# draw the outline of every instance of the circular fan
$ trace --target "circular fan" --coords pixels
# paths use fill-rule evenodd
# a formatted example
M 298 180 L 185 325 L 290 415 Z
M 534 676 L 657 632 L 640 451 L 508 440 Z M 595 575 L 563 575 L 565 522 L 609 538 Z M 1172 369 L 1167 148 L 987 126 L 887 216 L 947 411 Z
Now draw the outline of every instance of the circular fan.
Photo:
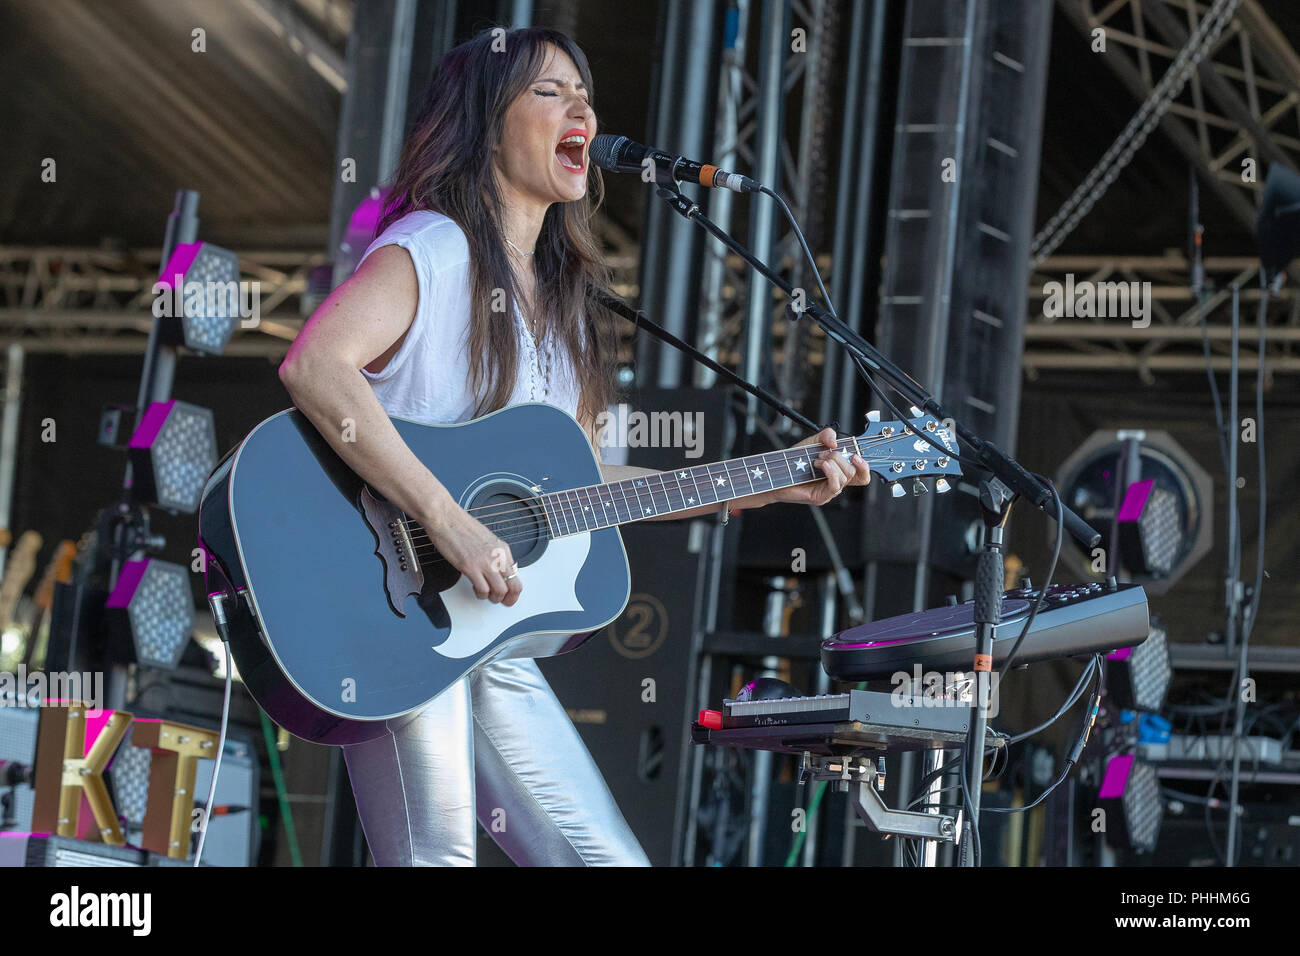
M 1166 431 L 1097 431 L 1062 465 L 1056 481 L 1063 501 L 1102 534 L 1100 546 L 1088 552 L 1072 541 L 1062 552 L 1062 560 L 1083 577 L 1101 578 L 1114 574 L 1118 579 L 1141 583 L 1150 594 L 1163 594 L 1208 551 L 1212 543 L 1212 483 L 1209 476 Z

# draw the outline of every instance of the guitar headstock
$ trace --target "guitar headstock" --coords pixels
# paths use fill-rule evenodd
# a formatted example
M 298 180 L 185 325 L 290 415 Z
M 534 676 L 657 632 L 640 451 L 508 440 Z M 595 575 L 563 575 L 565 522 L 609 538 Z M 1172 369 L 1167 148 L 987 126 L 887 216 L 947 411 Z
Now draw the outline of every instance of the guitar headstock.
M 869 413 L 868 428 L 856 438 L 859 450 L 874 474 L 889 482 L 893 497 L 902 497 L 910 489 L 914 495 L 929 491 L 921 478 L 935 477 L 935 491 L 942 494 L 952 488 L 948 476 L 959 476 L 962 472 L 958 462 L 959 446 L 954 432 L 933 416 L 912 407 L 914 417 L 905 421 L 880 421 L 878 412 Z M 920 435 L 925 435 L 946 449 L 946 454 Z
M 65 583 L 70 582 L 73 562 L 78 553 L 78 546 L 68 538 L 59 543 L 34 593 L 34 599 L 37 606 L 47 612 L 52 605 L 54 583 L 59 582 Z

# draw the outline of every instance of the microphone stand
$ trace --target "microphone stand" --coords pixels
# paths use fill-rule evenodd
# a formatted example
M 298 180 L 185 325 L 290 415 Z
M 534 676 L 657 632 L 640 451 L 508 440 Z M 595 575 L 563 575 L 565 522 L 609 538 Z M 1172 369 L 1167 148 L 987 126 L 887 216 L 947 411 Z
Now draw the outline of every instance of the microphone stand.
M 954 423 L 954 431 L 971 452 L 962 458 L 974 459 L 980 466 L 1003 482 L 1014 494 L 1024 498 L 1056 520 L 1063 520 L 1067 531 L 1086 548 L 1095 547 L 1100 541 L 1100 534 L 1069 508 L 1062 504 L 1063 518 L 1057 513 L 1053 497 L 1045 482 L 1029 472 L 994 444 L 985 441 L 949 413 L 925 388 L 886 357 L 858 333 L 817 303 L 808 303 L 803 311 L 821 326 L 825 333 L 919 408 L 932 414 L 941 421 Z M 694 201 L 678 192 L 661 186 L 657 192 L 672 208 L 689 221 L 695 222 L 754 267 L 757 271 L 793 299 L 794 287 L 751 254 L 746 247 L 711 221 Z M 946 450 L 922 433 L 920 438 L 930 441 L 942 450 Z
M 817 303 L 808 303 L 803 311 L 819 324 L 829 338 L 839 343 L 850 355 L 906 397 L 913 405 L 952 427 L 969 452 L 963 450 L 962 461 L 972 460 L 1002 484 L 981 494 L 988 529 L 977 569 L 975 602 L 979 635 L 973 665 L 978 687 L 971 705 L 971 721 L 966 753 L 967 779 L 970 791 L 970 830 L 977 832 L 992 661 L 992 634 L 999 617 L 1002 592 L 1001 511 L 1014 497 L 1022 497 L 1058 522 L 1089 551 L 1100 542 L 1100 534 L 1054 496 L 1047 484 L 992 443 L 985 441 L 955 418 L 923 386 L 887 358 L 858 333 Z M 674 188 L 660 184 L 656 193 L 686 220 L 698 224 L 793 299 L 794 287 L 753 255 L 744 245 L 710 220 L 697 203 Z M 943 446 L 922 431 L 917 436 L 946 451 Z

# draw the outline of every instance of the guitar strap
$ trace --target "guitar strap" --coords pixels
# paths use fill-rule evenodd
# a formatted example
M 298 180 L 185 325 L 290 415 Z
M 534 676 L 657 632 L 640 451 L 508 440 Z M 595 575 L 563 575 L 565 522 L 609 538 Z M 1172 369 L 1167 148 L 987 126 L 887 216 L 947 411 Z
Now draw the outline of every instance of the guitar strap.
M 815 423 L 790 407 L 761 387 L 752 385 L 731 371 L 652 321 L 639 310 L 635 310 L 616 294 L 603 288 L 593 289 L 595 299 L 604 306 L 655 337 L 679 350 L 748 393 L 760 399 L 780 413 L 811 432 L 817 432 L 821 430 Z

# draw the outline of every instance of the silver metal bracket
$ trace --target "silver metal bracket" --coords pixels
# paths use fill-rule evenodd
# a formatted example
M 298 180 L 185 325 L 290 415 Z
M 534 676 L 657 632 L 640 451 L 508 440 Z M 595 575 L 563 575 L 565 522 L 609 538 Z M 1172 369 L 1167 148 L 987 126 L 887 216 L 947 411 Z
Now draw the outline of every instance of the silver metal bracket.
M 855 811 L 869 829 L 880 834 L 957 843 L 956 822 L 954 816 L 932 813 L 889 809 L 874 785 L 879 775 L 873 756 L 854 757 L 850 756 L 814 757 L 806 751 L 802 756 L 799 782 L 824 781 L 835 784 L 839 791 L 848 793 Z

